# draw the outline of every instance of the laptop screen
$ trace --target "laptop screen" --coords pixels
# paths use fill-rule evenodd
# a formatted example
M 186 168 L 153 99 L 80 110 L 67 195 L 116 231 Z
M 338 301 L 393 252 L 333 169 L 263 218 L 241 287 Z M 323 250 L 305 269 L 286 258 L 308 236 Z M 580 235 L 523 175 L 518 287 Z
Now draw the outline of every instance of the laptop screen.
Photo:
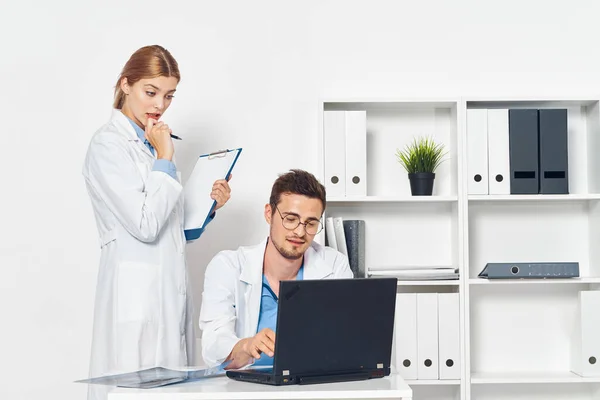
M 280 284 L 274 364 L 275 375 L 300 374 L 318 375 L 334 372 L 347 372 L 385 368 L 389 368 L 392 348 L 397 278 L 359 278 L 349 279 L 282 281 Z

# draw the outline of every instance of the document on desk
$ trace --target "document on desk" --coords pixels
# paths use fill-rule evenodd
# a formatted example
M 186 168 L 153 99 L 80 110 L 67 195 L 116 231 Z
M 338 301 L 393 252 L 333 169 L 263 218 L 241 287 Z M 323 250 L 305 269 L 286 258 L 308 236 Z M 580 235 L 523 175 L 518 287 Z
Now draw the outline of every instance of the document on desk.
M 76 381 L 76 383 L 98 384 L 128 388 L 139 388 L 146 389 L 158 387 L 216 376 L 224 376 L 225 372 L 223 364 L 215 367 L 202 369 L 184 369 L 180 370 L 158 367 L 126 373 L 99 377 Z
M 191 175 L 185 185 L 184 192 L 184 213 L 185 219 L 184 230 L 191 230 L 204 228 L 216 205 L 216 201 L 211 198 L 212 187 L 215 181 L 221 179 L 226 179 L 231 173 L 242 150 L 241 148 L 224 150 L 199 156 Z

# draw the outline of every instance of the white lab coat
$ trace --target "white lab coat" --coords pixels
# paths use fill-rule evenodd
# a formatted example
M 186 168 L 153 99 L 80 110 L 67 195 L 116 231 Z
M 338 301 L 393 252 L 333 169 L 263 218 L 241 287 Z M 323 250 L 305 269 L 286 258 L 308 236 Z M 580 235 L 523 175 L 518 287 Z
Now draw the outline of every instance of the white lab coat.
M 166 173 L 152 170 L 155 157 L 138 137 L 128 119 L 118 110 L 113 110 L 110 121 L 98 130 L 91 140 L 83 169 L 83 173 L 95 215 L 100 241 L 101 252 L 96 291 L 90 373 L 91 377 L 157 366 L 176 367 L 193 364 L 194 344 L 192 301 L 189 289 L 184 251 L 185 239 L 183 228 L 183 204 L 182 185 Z M 90 398 L 99 399 L 105 397 L 105 389 L 98 385 L 90 385 Z
M 202 355 L 205 363 L 210 367 L 221 364 L 228 356 L 236 343 L 241 339 L 253 336 L 257 333 L 262 287 L 263 261 L 267 238 L 257 246 L 241 247 L 235 251 L 221 251 L 212 260 L 206 270 L 200 317 L 200 327 L 202 331 Z M 303 279 L 327 279 L 354 278 L 347 257 L 333 249 L 313 242 L 304 255 L 304 266 Z

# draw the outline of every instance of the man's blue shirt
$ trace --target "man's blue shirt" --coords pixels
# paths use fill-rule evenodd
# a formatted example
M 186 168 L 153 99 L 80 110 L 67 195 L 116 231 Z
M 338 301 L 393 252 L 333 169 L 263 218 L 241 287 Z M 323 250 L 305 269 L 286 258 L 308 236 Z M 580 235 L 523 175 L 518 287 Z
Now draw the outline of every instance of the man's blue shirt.
M 278 307 L 278 299 L 271 288 L 264 274 L 263 273 L 262 284 L 262 288 L 261 301 L 257 333 L 265 328 L 269 328 L 276 332 L 277 315 Z M 260 359 L 255 361 L 254 365 L 273 365 L 273 358 L 262 352 Z M 303 280 L 303 267 L 302 265 L 297 274 L 296 280 Z

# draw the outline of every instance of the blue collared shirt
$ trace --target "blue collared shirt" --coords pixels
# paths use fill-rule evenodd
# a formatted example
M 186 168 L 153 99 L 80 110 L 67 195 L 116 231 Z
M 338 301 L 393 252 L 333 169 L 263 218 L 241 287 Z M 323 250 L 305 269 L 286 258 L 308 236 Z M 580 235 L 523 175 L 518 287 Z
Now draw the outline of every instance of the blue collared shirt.
M 263 273 L 262 284 L 262 288 L 261 301 L 257 333 L 265 328 L 269 328 L 276 332 L 276 328 L 278 307 L 278 299 L 272 290 L 264 274 Z M 269 357 L 266 353 L 262 353 L 260 359 L 255 361 L 254 365 L 273 365 L 273 357 Z M 296 280 L 303 280 L 303 264 L 297 274 Z
M 166 173 L 176 180 L 178 180 L 176 172 L 177 172 L 176 166 L 172 161 L 164 159 L 156 159 L 153 165 L 153 171 L 160 171 Z M 215 213 L 213 212 L 207 221 L 204 227 L 196 229 L 188 230 L 184 230 L 186 241 L 192 241 L 198 239 L 204 231 L 204 228 L 213 220 Z M 145 131 L 141 128 L 127 116 L 125 116 L 129 121 L 133 127 L 138 137 L 148 148 L 153 155 L 155 154 L 155 150 L 145 137 Z
M 174 178 L 172 179 L 178 180 L 176 172 L 177 172 L 176 166 L 172 161 L 164 159 L 156 159 L 153 165 L 153 171 L 159 171 L 164 172 Z M 136 133 L 139 138 L 148 148 L 153 155 L 155 154 L 155 150 L 153 147 L 145 137 L 145 131 L 141 128 L 134 122 L 128 117 L 126 117 L 129 121 L 133 127 Z

